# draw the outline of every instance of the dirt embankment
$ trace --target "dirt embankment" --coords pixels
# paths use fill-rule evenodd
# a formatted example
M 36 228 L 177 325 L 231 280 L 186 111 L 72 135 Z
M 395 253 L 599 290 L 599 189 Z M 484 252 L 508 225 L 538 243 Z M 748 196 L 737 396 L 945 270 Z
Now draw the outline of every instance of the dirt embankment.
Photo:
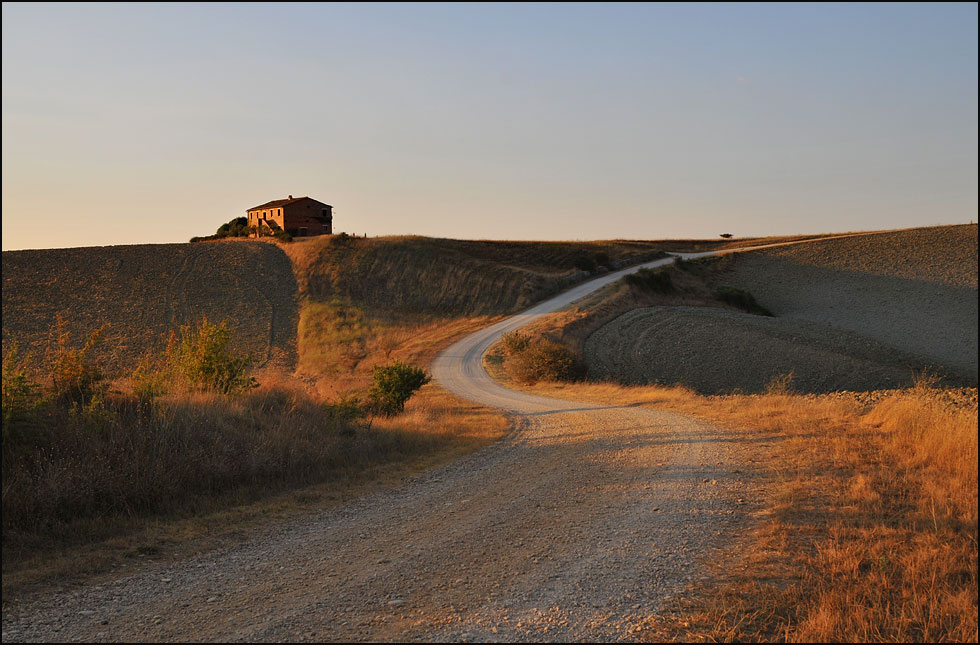
M 126 369 L 147 349 L 159 345 L 171 331 L 205 317 L 214 322 L 226 320 L 234 327 L 237 344 L 266 366 L 290 368 L 295 364 L 297 319 L 296 284 L 288 257 L 277 247 L 267 243 L 232 242 L 222 243 L 135 245 L 3 252 L 2 257 L 3 289 L 2 300 L 4 352 L 15 343 L 21 352 L 43 357 L 51 343 L 51 331 L 61 316 L 75 344 L 80 344 L 88 334 L 108 324 L 100 351 L 109 368 Z
M 778 375 L 794 373 L 793 387 L 802 391 L 867 390 L 909 385 L 915 373 L 927 368 L 946 376 L 948 384 L 975 385 L 977 381 L 977 227 L 973 225 L 912 230 L 808 243 L 729 256 L 722 272 L 707 278 L 709 286 L 732 285 L 748 291 L 776 316 L 775 320 L 709 307 L 650 307 L 627 312 L 594 332 L 585 344 L 585 358 L 595 376 L 630 383 L 683 383 L 703 392 L 758 391 Z

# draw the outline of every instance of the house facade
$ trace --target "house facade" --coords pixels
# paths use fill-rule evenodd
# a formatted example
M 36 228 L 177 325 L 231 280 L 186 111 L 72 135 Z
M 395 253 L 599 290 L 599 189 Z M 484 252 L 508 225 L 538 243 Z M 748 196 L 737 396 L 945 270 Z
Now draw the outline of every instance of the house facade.
M 295 237 L 304 237 L 332 233 L 332 207 L 307 196 L 294 198 L 291 194 L 287 199 L 276 200 L 248 209 L 248 225 L 266 234 L 270 233 L 274 234 L 284 231 Z M 260 233 L 253 233 L 254 237 Z

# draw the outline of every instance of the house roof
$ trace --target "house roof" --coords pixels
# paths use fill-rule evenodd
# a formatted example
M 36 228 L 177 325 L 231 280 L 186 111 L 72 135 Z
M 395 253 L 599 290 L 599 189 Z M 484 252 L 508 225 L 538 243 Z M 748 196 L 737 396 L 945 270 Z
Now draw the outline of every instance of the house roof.
M 313 199 L 307 196 L 290 198 L 271 201 L 254 207 L 248 208 L 247 211 L 276 208 L 303 200 L 310 200 L 328 207 L 328 205 Z

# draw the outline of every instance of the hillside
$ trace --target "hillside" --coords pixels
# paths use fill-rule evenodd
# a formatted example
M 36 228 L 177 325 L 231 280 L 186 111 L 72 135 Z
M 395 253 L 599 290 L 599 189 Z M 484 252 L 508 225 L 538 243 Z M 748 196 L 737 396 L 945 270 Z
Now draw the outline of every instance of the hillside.
M 228 320 L 234 328 L 237 345 L 252 354 L 262 366 L 292 369 L 296 355 L 296 284 L 288 258 L 274 244 L 242 242 L 236 243 L 140 245 L 3 252 L 2 257 L 3 288 L 2 299 L 4 353 L 15 343 L 20 351 L 42 358 L 51 342 L 51 333 L 61 317 L 76 346 L 102 325 L 107 325 L 100 351 L 109 370 L 129 368 L 148 348 L 157 347 L 171 331 L 205 317 L 214 322 Z
M 262 367 L 291 371 L 297 366 L 297 353 L 308 356 L 306 373 L 315 376 L 338 376 L 359 370 L 362 375 L 390 355 L 422 359 L 434 350 L 431 344 L 456 331 L 450 322 L 514 312 L 589 274 L 575 265 L 616 264 L 658 253 L 655 242 L 474 242 L 415 237 L 365 238 L 325 236 L 283 245 L 245 241 L 12 251 L 3 253 L 3 352 L 14 346 L 41 361 L 54 340 L 52 334 L 60 317 L 77 347 L 94 331 L 107 324 L 98 356 L 111 373 L 125 373 L 148 348 L 159 347 L 169 333 L 204 316 L 213 321 L 229 320 L 237 346 L 253 355 Z M 297 330 L 308 343 L 297 349 Z M 304 304 L 301 324 L 300 295 Z
M 965 225 L 901 231 L 865 237 L 849 238 L 747 253 L 736 257 L 730 273 L 723 277 L 724 282 L 752 292 L 761 304 L 781 318 L 818 323 L 857 334 L 905 352 L 954 375 L 976 383 L 978 372 L 978 250 L 977 225 Z
M 592 376 L 630 383 L 683 383 L 703 392 L 759 391 L 774 378 L 793 372 L 793 386 L 803 391 L 824 392 L 845 389 L 877 389 L 910 384 L 914 374 L 927 369 L 945 376 L 951 384 L 977 384 L 977 229 L 976 225 L 907 230 L 875 235 L 824 241 L 734 255 L 717 262 L 700 291 L 703 302 L 684 301 L 675 295 L 639 304 L 630 310 L 616 309 L 618 318 L 594 321 L 583 351 Z M 713 288 L 725 285 L 745 289 L 777 317 L 767 318 L 719 308 L 720 304 L 703 297 Z

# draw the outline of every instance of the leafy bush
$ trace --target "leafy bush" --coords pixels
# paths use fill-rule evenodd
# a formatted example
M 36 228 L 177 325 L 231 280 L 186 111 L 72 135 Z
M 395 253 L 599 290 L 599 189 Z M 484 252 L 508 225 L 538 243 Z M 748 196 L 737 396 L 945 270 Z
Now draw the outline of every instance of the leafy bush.
M 357 421 L 364 418 L 368 412 L 358 396 L 351 394 L 339 396 L 336 401 L 323 403 L 323 416 L 327 429 L 338 434 L 349 436 L 354 434 Z
M 539 339 L 529 345 L 522 351 L 512 356 L 508 362 L 508 369 L 513 377 L 519 382 L 530 385 L 542 381 L 561 381 L 572 380 L 581 375 L 582 370 L 572 351 L 563 345 L 546 339 Z
M 208 240 L 221 239 L 231 237 L 246 237 L 256 229 L 248 225 L 248 219 L 245 217 L 237 217 L 218 227 L 215 234 L 207 236 L 196 236 L 191 238 L 190 242 L 194 243 Z
M 505 351 L 508 356 L 512 356 L 521 353 L 527 349 L 531 341 L 531 337 L 526 334 L 522 334 L 518 331 L 514 331 L 503 336 L 502 341 Z
M 10 438 L 33 426 L 36 421 L 36 414 L 45 401 L 40 385 L 28 376 L 25 360 L 19 356 L 16 348 L 12 348 L 2 359 L 2 433 L 4 444 Z
M 611 261 L 607 253 L 603 251 L 598 251 L 590 255 L 584 253 L 575 257 L 573 261 L 574 268 L 591 273 L 595 273 L 599 267 L 610 267 Z
M 373 383 L 368 396 L 368 408 L 370 412 L 384 416 L 394 416 L 404 410 L 405 403 L 417 390 L 430 381 L 430 377 L 423 369 L 413 366 L 404 364 L 397 360 L 390 364 L 382 366 L 376 365 L 373 369 Z
M 729 286 L 722 286 L 713 291 L 716 298 L 726 303 L 739 308 L 749 313 L 766 316 L 774 316 L 770 311 L 759 305 L 752 294 L 741 289 Z
M 273 236 L 278 240 L 282 242 L 292 242 L 293 240 L 292 235 L 285 231 L 279 231 Z
M 179 341 L 172 342 L 168 348 L 168 356 L 169 366 L 192 387 L 204 390 L 211 390 L 226 394 L 246 391 L 257 386 L 257 381 L 247 373 L 252 363 L 250 357 L 239 355 L 230 348 L 231 332 L 226 322 L 211 324 L 205 316 L 197 327 L 182 326 Z
M 637 272 L 624 276 L 623 280 L 629 285 L 644 291 L 650 291 L 658 293 L 666 293 L 673 292 L 674 288 L 668 266 L 664 268 L 654 269 L 646 268 L 637 270 Z

